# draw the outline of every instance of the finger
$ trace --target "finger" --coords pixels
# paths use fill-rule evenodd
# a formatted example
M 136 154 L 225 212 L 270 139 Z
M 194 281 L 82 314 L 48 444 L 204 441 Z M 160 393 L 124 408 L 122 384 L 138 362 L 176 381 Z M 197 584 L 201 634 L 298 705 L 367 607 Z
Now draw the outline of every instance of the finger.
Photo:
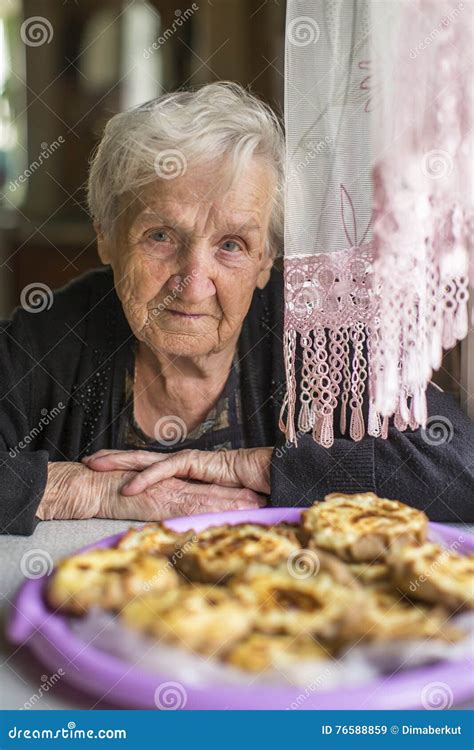
M 149 451 L 138 451 L 130 450 L 128 451 L 119 451 L 104 455 L 91 457 L 87 463 L 87 466 L 94 471 L 102 471 L 125 470 L 130 469 L 138 471 L 144 469 L 156 462 L 164 461 L 169 457 L 165 454 L 161 454 Z
M 148 521 L 155 521 L 180 516 L 222 512 L 234 510 L 251 510 L 259 508 L 266 503 L 266 498 L 248 490 L 243 490 L 238 493 L 231 492 L 226 496 L 213 496 L 216 489 L 224 489 L 209 485 L 195 486 L 182 483 L 184 487 L 192 487 L 192 491 L 176 491 L 176 484 L 171 491 L 163 485 L 163 494 L 150 503 L 150 498 L 145 498 L 132 501 L 132 507 L 126 504 L 115 517 Z
M 139 494 L 155 484 L 175 476 L 186 477 L 190 476 L 192 471 L 190 463 L 192 459 L 188 453 L 184 451 L 170 456 L 163 456 L 164 460 L 155 462 L 142 470 L 136 477 L 122 487 L 121 492 L 124 496 L 131 496 Z
M 162 498 L 160 502 L 150 503 L 149 500 L 133 501 L 133 505 L 121 508 L 113 517 L 149 521 L 161 520 L 165 518 L 211 513 L 219 513 L 238 510 L 254 510 L 259 508 L 260 504 L 249 499 L 242 499 L 215 497 L 201 493 L 187 492 L 176 496 L 172 499 Z
M 81 459 L 83 462 L 87 462 L 100 456 L 123 452 L 117 449 L 102 449 L 100 450 L 95 452 L 89 455 L 85 456 Z
M 207 513 L 222 512 L 234 510 L 253 510 L 262 507 L 260 498 L 253 499 L 249 496 L 244 495 L 239 499 L 227 497 L 213 497 L 212 495 L 198 494 L 187 495 L 183 503 L 183 510 L 186 509 L 186 513 Z
M 164 481 L 173 477 L 177 477 L 196 480 L 200 482 L 209 483 L 217 482 L 220 487 L 231 487 L 238 488 L 242 486 L 237 479 L 223 471 L 222 457 L 210 451 L 183 450 L 170 456 L 166 456 L 161 462 L 156 462 L 144 469 L 130 482 L 124 484 L 121 491 L 124 496 L 132 496 L 143 492 L 157 483 Z
M 227 510 L 225 509 L 254 508 L 263 507 L 267 502 L 265 497 L 247 488 L 232 488 L 211 484 L 200 484 L 192 485 L 192 493 L 190 490 L 191 485 L 183 483 L 183 495 L 191 494 L 196 498 L 201 498 L 201 502 L 209 503 L 210 502 L 218 509 Z
M 253 490 L 250 490 L 246 487 L 221 487 L 216 484 L 205 484 L 193 486 L 193 492 L 209 497 L 212 501 L 217 500 L 228 501 L 234 503 L 243 503 L 247 507 L 247 503 L 251 503 L 253 507 L 258 508 L 266 504 L 266 498 Z

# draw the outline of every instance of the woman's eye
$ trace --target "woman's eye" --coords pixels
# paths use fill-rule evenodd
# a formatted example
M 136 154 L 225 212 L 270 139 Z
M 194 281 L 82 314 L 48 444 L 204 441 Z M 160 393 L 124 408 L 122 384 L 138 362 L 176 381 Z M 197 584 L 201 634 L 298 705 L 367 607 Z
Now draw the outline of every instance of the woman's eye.
M 222 244 L 222 248 L 226 251 L 230 252 L 234 252 L 239 250 L 241 249 L 239 244 L 231 240 L 227 240 Z
M 163 242 L 167 242 L 171 239 L 169 235 L 166 231 L 162 230 L 158 230 L 153 232 L 148 235 L 148 239 L 150 239 L 156 242 L 163 243 Z

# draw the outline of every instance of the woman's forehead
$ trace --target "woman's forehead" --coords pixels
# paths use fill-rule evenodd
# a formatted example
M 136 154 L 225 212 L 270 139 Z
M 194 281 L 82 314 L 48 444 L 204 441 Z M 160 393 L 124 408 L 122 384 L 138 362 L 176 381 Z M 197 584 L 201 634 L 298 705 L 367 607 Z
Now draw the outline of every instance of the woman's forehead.
M 156 206 L 151 205 L 144 207 L 136 216 L 136 222 L 164 221 L 169 222 L 182 220 L 184 226 L 191 218 L 190 225 L 194 224 L 193 219 L 197 212 L 207 217 L 217 224 L 224 224 L 235 227 L 244 225 L 249 231 L 260 228 L 260 221 L 261 207 L 254 205 L 248 208 L 225 202 L 220 203 L 204 200 L 185 204 L 173 201 L 162 201 Z
M 206 225 L 227 231 L 263 232 L 267 229 L 271 212 L 274 184 L 274 175 L 261 161 L 253 160 L 251 167 L 243 171 L 242 175 L 230 185 L 227 177 L 227 186 L 220 168 L 210 168 L 196 169 L 171 180 L 158 180 L 142 187 L 139 193 L 134 194 L 126 219 L 129 230 L 159 222 L 172 226 L 179 226 L 183 231 L 196 229 L 196 225 Z
M 207 202 L 244 204 L 252 200 L 255 195 L 259 194 L 263 196 L 270 192 L 274 182 L 274 175 L 271 169 L 259 160 L 253 159 L 244 167 L 239 175 L 233 175 L 230 166 L 204 167 L 197 167 L 175 178 L 167 180 L 159 179 L 143 188 L 143 194 L 146 201 L 152 204 L 156 201 L 174 201 L 186 203 Z
M 271 198 L 266 191 L 259 192 L 249 191 L 242 193 L 231 191 L 227 193 L 213 196 L 191 195 L 181 197 L 164 192 L 154 190 L 142 195 L 134 213 L 133 224 L 148 223 L 158 221 L 170 224 L 181 222 L 184 228 L 194 226 L 198 218 L 205 219 L 216 225 L 231 228 L 245 227 L 246 231 L 258 231 L 269 212 L 269 206 Z

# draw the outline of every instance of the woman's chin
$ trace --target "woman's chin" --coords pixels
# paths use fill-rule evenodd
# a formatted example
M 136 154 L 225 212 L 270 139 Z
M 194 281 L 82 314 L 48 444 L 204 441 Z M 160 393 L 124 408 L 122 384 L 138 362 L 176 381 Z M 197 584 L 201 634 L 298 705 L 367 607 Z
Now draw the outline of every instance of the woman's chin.
M 216 335 L 206 334 L 194 334 L 189 332 L 167 331 L 160 330 L 153 332 L 153 336 L 149 330 L 145 339 L 145 343 L 154 351 L 173 356 L 180 357 L 195 357 L 209 354 L 215 350 L 218 343 Z

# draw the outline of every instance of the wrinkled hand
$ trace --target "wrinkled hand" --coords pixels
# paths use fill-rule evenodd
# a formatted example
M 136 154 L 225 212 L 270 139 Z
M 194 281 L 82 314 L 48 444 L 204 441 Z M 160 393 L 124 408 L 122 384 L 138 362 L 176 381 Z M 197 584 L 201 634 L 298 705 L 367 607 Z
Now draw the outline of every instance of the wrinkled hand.
M 49 462 L 48 468 L 47 482 L 43 496 L 36 512 L 36 516 L 41 520 L 50 520 L 85 519 L 95 517 L 99 512 L 101 499 L 106 483 L 103 476 L 101 481 L 83 464 L 75 462 Z M 129 480 L 133 473 L 129 473 Z
M 225 488 L 210 484 L 199 484 L 173 478 L 156 483 L 131 497 L 124 497 L 121 493 L 122 486 L 138 476 L 137 472 L 118 470 L 99 472 L 90 469 L 84 463 L 58 462 L 48 464 L 48 480 L 44 495 L 36 514 L 41 520 L 60 519 L 83 519 L 95 517 L 126 520 L 155 521 L 177 516 L 261 507 L 265 500 L 252 490 L 230 487 Z
M 98 517 L 155 521 L 180 516 L 254 508 L 258 508 L 265 504 L 264 499 L 251 490 L 239 488 L 223 488 L 215 485 L 187 482 L 174 477 L 157 483 L 132 496 L 124 496 L 120 491 L 123 479 L 113 492 L 103 499 Z M 130 480 L 130 475 L 136 476 L 136 472 L 126 472 L 126 479 Z M 124 472 L 110 472 L 101 475 L 106 476 Z
M 122 487 L 122 495 L 130 497 L 138 494 L 146 490 L 156 483 L 178 477 L 218 485 L 222 492 L 227 488 L 243 488 L 259 493 L 270 494 L 270 467 L 272 448 L 253 448 L 247 449 L 210 451 L 186 450 L 171 454 L 161 454 L 144 450 L 130 451 L 102 450 L 83 459 L 87 467 L 97 472 L 103 472 L 121 470 L 131 470 L 139 473 Z

